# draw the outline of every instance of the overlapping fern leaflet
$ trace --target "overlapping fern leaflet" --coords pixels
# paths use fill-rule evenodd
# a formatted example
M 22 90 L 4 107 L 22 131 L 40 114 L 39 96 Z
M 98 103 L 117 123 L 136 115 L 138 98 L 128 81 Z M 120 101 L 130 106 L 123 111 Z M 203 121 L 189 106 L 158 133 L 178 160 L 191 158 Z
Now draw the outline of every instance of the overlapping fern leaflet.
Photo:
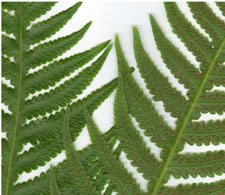
M 71 170 L 71 174 L 73 186 L 73 194 L 86 194 L 88 195 L 97 194 L 96 188 L 95 188 L 87 175 L 87 173 L 83 166 L 75 149 L 73 144 L 69 128 L 69 121 L 70 111 L 71 110 L 67 109 L 65 116 L 63 128 L 64 134 L 64 138 L 63 136 L 66 153 L 66 155 L 68 160 L 68 164 Z
M 15 184 L 20 173 L 30 171 L 44 165 L 46 161 L 48 161 L 62 151 L 64 147 L 63 140 L 62 124 L 64 113 L 59 109 L 71 105 L 70 126 L 72 141 L 78 136 L 85 124 L 85 120 L 82 109 L 82 103 L 84 100 L 91 114 L 109 95 L 110 95 L 117 85 L 116 79 L 106 84 L 89 95 L 87 97 L 72 104 L 71 100 L 75 98 L 90 85 L 93 79 L 98 73 L 111 49 L 110 40 L 102 43 L 86 51 L 67 58 L 56 61 L 55 59 L 60 56 L 80 41 L 87 31 L 91 24 L 91 21 L 78 31 L 67 36 L 58 38 L 53 41 L 44 41 L 58 31 L 70 20 L 81 4 L 80 2 L 62 12 L 43 21 L 30 25 L 33 21 L 50 10 L 55 3 L 53 2 L 34 2 L 30 3 L 20 2 L 2 2 L 2 29 L 4 33 L 2 36 L 2 75 L 11 82 L 12 88 L 2 84 L 2 100 L 7 105 L 12 114 L 2 113 L 3 132 L 6 132 L 7 138 L 2 141 L 3 150 L 2 161 L 2 194 L 6 195 L 11 194 L 49 194 L 49 177 L 49 172 L 31 181 L 25 182 L 22 184 Z M 86 64 L 99 54 L 101 55 L 89 66 L 79 73 L 76 77 L 72 78 L 46 94 L 31 98 L 28 98 L 30 94 L 53 86 L 71 73 Z M 57 179 L 61 178 L 63 184 L 71 183 L 67 179 L 67 171 L 63 172 L 63 163 L 60 167 L 55 169 Z M 29 73 L 29 70 L 37 67 L 47 62 L 51 63 L 35 73 Z M 22 154 L 18 154 L 29 141 L 34 146 L 29 150 Z M 52 184 L 51 191 L 58 192 L 54 176 L 52 176 Z M 41 116 L 43 118 L 27 123 L 27 119 Z M 59 189 L 63 188 L 61 182 L 59 182 Z M 54 115 L 50 114 L 54 111 L 58 112 Z M 47 113 L 51 115 L 47 119 L 46 115 Z M 60 172 L 59 177 L 56 172 Z M 30 47 L 35 44 L 34 48 Z
M 185 17 L 179 9 L 176 3 L 165 3 L 165 7 L 168 19 L 173 31 L 195 57 L 200 64 L 199 69 L 194 66 L 165 35 L 156 21 L 153 16 L 149 16 L 155 41 L 162 58 L 167 67 L 178 81 L 188 90 L 187 94 L 188 100 L 176 89 L 172 87 L 167 78 L 159 71 L 154 63 L 149 57 L 142 44 L 138 29 L 133 27 L 133 41 L 135 57 L 139 71 L 155 101 L 162 101 L 167 112 L 177 118 L 176 125 L 176 129 L 172 130 L 158 114 L 154 108 L 151 101 L 144 94 L 132 76 L 129 72 L 129 68 L 121 48 L 118 37 L 116 37 L 116 47 L 118 63 L 118 67 L 121 83 L 118 87 L 117 97 L 115 101 L 115 127 L 117 128 L 118 138 L 121 142 L 121 148 L 127 154 L 127 158 L 131 160 L 133 166 L 137 167 L 139 172 L 142 173 L 144 178 L 149 181 L 147 194 L 163 194 L 167 195 L 184 194 L 225 194 L 224 180 L 208 184 L 191 185 L 179 186 L 175 188 L 165 186 L 170 176 L 188 178 L 190 175 L 194 177 L 200 176 L 204 177 L 208 176 L 212 177 L 216 174 L 220 175 L 225 172 L 224 151 L 202 153 L 198 154 L 182 154 L 178 153 L 184 148 L 185 143 L 201 145 L 211 143 L 218 144 L 224 141 L 224 121 L 209 121 L 208 123 L 192 121 L 200 118 L 201 113 L 215 113 L 222 114 L 225 110 L 225 93 L 220 91 L 210 91 L 215 86 L 225 85 L 225 68 L 224 64 L 225 60 L 225 22 L 216 16 L 206 3 L 187 3 L 196 21 L 205 31 L 210 36 L 211 42 L 195 28 Z M 144 130 L 144 134 L 159 147 L 162 148 L 161 156 L 161 161 L 159 161 L 147 150 L 145 145 L 138 132 L 132 124 L 129 114 L 133 116 L 139 124 L 140 128 Z M 219 3 L 218 5 L 224 14 L 224 3 Z
M 99 158 L 101 166 L 103 167 L 103 170 L 107 173 L 109 185 L 113 186 L 116 192 L 120 194 L 143 194 L 140 190 L 140 188 L 132 177 L 123 166 L 122 164 L 113 153 L 113 152 L 107 142 L 101 135 L 100 132 L 95 124 L 91 118 L 85 105 L 83 106 L 85 117 L 87 122 L 87 126 L 89 134 L 94 145 L 93 146 L 96 153 Z
M 50 194 L 53 195 L 61 195 L 61 193 L 60 192 L 57 184 L 55 175 L 53 167 L 51 166 L 50 172 L 51 176 L 50 183 Z
M 70 141 L 66 140 L 67 145 L 71 147 L 70 152 L 72 151 L 72 155 L 73 156 L 69 156 L 68 148 L 66 148 L 67 152 L 66 152 L 68 161 L 67 159 L 61 163 L 56 167 L 54 167 L 55 179 L 57 185 L 61 194 L 65 194 L 68 195 L 72 194 L 76 194 L 77 186 L 82 184 L 79 182 L 74 185 L 74 180 L 73 171 L 76 174 L 77 169 L 71 169 L 71 166 L 69 166 L 71 158 L 75 155 L 78 160 L 81 167 L 86 170 L 86 174 L 89 178 L 91 183 L 96 187 L 96 191 L 98 195 L 104 188 L 104 186 L 107 182 L 106 172 L 105 172 L 100 165 L 100 162 L 93 148 L 93 145 L 88 146 L 88 147 L 81 151 L 74 151 L 74 145 L 68 144 Z M 35 178 L 33 181 L 29 180 L 28 182 L 16 185 L 14 190 L 14 194 L 19 195 L 29 192 L 31 194 L 49 194 L 49 190 L 51 190 L 51 183 L 52 179 L 51 170 L 46 173 L 42 173 L 39 178 Z M 116 138 L 115 132 L 115 128 L 113 127 L 106 132 L 108 133 L 103 134 L 104 139 L 108 142 L 111 149 L 114 147 Z M 114 152 L 116 156 L 120 155 L 120 147 L 118 146 Z M 111 188 L 111 186 L 107 188 L 108 192 Z M 63 130 L 63 125 L 61 131 L 67 132 Z M 69 123 L 74 120 L 72 118 Z M 69 133 L 72 133 L 71 128 Z M 72 162 L 76 167 L 78 166 Z M 72 112 L 69 114 L 72 115 Z M 63 144 L 65 145 L 65 141 Z M 78 191 L 82 189 L 78 189 Z

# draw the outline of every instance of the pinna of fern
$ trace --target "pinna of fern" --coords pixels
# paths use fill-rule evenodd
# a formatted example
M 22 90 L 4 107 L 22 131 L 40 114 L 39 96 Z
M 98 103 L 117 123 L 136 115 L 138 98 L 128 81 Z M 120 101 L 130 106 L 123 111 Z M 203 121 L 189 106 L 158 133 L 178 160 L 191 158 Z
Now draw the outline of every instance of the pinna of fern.
M 150 20 L 155 41 L 162 58 L 167 67 L 178 81 L 188 90 L 186 99 L 177 89 L 173 88 L 168 79 L 160 72 L 143 47 L 138 29 L 134 26 L 133 31 L 133 40 L 134 52 L 138 68 L 147 88 L 152 95 L 154 101 L 163 101 L 165 110 L 170 113 L 173 117 L 177 118 L 175 130 L 171 129 L 164 120 L 157 112 L 151 100 L 147 98 L 129 71 L 129 66 L 126 60 L 117 35 L 115 40 L 118 65 L 118 69 L 121 79 L 121 81 L 118 87 L 114 106 L 115 114 L 115 125 L 122 150 L 126 153 L 127 157 L 131 162 L 132 166 L 137 167 L 138 172 L 143 173 L 143 177 L 148 181 L 147 194 L 163 194 L 167 195 L 184 194 L 202 195 L 209 194 L 225 194 L 225 180 L 220 181 L 207 184 L 196 184 L 173 187 L 165 186 L 171 176 L 178 178 L 182 177 L 184 178 L 201 176 L 202 177 L 220 175 L 225 172 L 225 151 L 218 151 L 201 153 L 185 154 L 180 153 L 184 147 L 185 143 L 201 145 L 211 143 L 215 144 L 224 143 L 225 130 L 224 127 L 224 120 L 220 121 L 199 122 L 194 120 L 199 119 L 201 113 L 215 113 L 222 114 L 225 110 L 225 93 L 221 91 L 211 91 L 212 87 L 221 85 L 225 87 L 225 68 L 224 64 L 225 60 L 225 24 L 223 20 L 216 16 L 206 3 L 188 3 L 188 4 L 195 20 L 210 37 L 211 42 L 197 30 L 185 17 L 179 9 L 175 2 L 164 3 L 168 20 L 174 32 L 200 64 L 200 69 L 196 68 L 166 36 L 161 29 L 152 15 L 150 15 Z M 155 156 L 149 152 L 139 133 L 134 126 L 129 115 L 135 118 L 138 123 L 140 128 L 144 130 L 144 135 L 162 149 L 160 156 L 161 160 L 157 160 Z M 218 5 L 220 9 L 224 8 L 224 2 Z
M 103 65 L 111 48 L 109 40 L 81 53 L 76 54 L 64 59 L 55 60 L 60 56 L 79 42 L 83 37 L 91 25 L 91 21 L 84 25 L 81 29 L 66 36 L 55 39 L 51 41 L 46 40 L 57 32 L 70 20 L 81 4 L 80 2 L 64 11 L 53 16 L 48 19 L 31 25 L 32 22 L 47 12 L 54 6 L 55 2 L 2 2 L 2 29 L 4 33 L 2 37 L 2 75 L 9 80 L 13 88 L 2 84 L 2 102 L 9 107 L 11 114 L 2 112 L 2 129 L 6 134 L 7 139 L 2 139 L 2 194 L 6 195 L 11 194 L 49 194 L 49 185 L 46 186 L 48 174 L 43 174 L 31 181 L 16 184 L 19 174 L 32 171 L 43 165 L 62 151 L 64 147 L 63 140 L 62 123 L 64 114 L 62 108 L 71 104 L 70 126 L 73 142 L 80 133 L 86 122 L 82 110 L 82 103 L 84 100 L 91 114 L 102 102 L 110 95 L 117 85 L 116 78 L 90 94 L 84 99 L 71 103 L 71 100 L 76 98 L 79 95 L 88 87 Z M 30 98 L 29 95 L 44 89 L 48 89 L 76 70 L 82 67 L 95 58 L 97 56 L 93 63 L 85 68 L 76 76 L 65 82 L 47 93 Z M 68 182 L 65 175 L 67 172 L 62 170 L 63 164 L 58 167 L 63 182 L 66 186 Z M 26 143 L 31 143 L 32 147 L 29 151 L 19 154 L 23 147 Z M 33 73 L 28 70 L 38 68 L 40 69 Z M 42 67 L 47 61 L 49 65 Z M 27 120 L 36 119 L 28 123 Z M 57 111 L 53 116 L 53 111 Z M 48 118 L 46 114 L 51 114 Z M 32 48 L 33 44 L 37 45 Z

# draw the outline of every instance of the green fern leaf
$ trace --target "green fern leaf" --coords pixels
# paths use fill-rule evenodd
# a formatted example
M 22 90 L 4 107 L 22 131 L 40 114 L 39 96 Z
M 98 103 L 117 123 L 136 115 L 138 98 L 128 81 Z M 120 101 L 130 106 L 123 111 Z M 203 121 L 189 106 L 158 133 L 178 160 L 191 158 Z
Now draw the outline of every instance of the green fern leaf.
M 81 163 L 73 144 L 69 128 L 69 120 L 70 112 L 68 108 L 67 109 L 64 120 L 63 129 L 64 133 L 62 134 L 64 135 L 63 139 L 66 152 L 66 155 L 68 159 L 68 165 L 70 168 L 71 169 L 72 181 L 74 185 L 74 190 L 73 194 L 88 194 L 86 195 L 98 194 L 92 183 L 91 183 L 86 171 Z
M 59 87 L 54 90 L 52 90 L 48 93 L 44 94 L 43 96 L 39 96 L 27 101 L 25 104 L 24 114 L 25 114 L 27 118 L 31 118 L 33 116 L 38 117 L 38 115 L 43 115 L 46 111 L 49 112 L 54 109 L 57 110 L 59 106 L 63 107 L 67 105 L 66 104 L 70 103 L 71 99 L 77 97 L 77 95 L 81 94 L 84 89 L 90 84 L 93 79 L 97 74 L 101 68 L 111 48 L 111 46 L 104 51 L 104 52 L 92 65 L 92 66 L 86 68 L 78 75 L 75 78 L 65 82 L 64 85 Z M 58 103 L 61 101 L 63 103 Z M 51 102 L 51 104 L 48 103 Z
M 85 105 L 83 106 L 85 117 L 87 122 L 87 126 L 89 134 L 94 145 L 93 146 L 96 153 L 100 159 L 101 165 L 106 172 L 109 180 L 109 184 L 113 186 L 114 187 L 116 192 L 119 192 L 119 194 L 142 194 L 139 187 L 131 176 L 131 175 L 127 173 L 126 169 L 123 167 L 121 162 L 117 160 L 115 156 L 109 146 L 107 142 L 102 136 L 100 132 L 88 113 L 87 107 Z
M 176 125 L 176 129 L 172 130 L 159 115 L 152 104 L 151 100 L 146 97 L 136 82 L 129 71 L 129 67 L 122 50 L 117 35 L 115 40 L 118 65 L 118 69 L 120 77 L 114 108 L 115 108 L 115 124 L 122 149 L 126 154 L 132 165 L 138 168 L 138 170 L 148 182 L 147 190 L 147 194 L 161 194 L 165 195 L 186 194 L 200 195 L 211 194 L 221 194 L 225 193 L 224 184 L 224 180 L 207 184 L 196 184 L 174 187 L 169 187 L 165 186 L 170 176 L 187 178 L 191 175 L 193 177 L 201 176 L 202 177 L 220 175 L 225 172 L 224 151 L 219 151 L 196 154 L 184 154 L 180 153 L 184 147 L 185 143 L 201 145 L 210 143 L 211 142 L 215 144 L 224 143 L 224 121 L 209 121 L 208 123 L 192 121 L 200 118 L 200 113 L 215 113 L 222 114 L 225 110 L 225 99 L 224 92 L 214 91 L 210 91 L 214 85 L 224 85 L 224 65 L 222 65 L 225 61 L 224 53 L 225 49 L 225 23 L 213 13 L 206 3 L 188 3 L 191 11 L 195 19 L 206 32 L 212 40 L 210 41 L 201 34 L 183 15 L 175 3 L 164 3 L 168 19 L 174 33 L 177 35 L 200 64 L 200 69 L 198 69 L 171 43 L 153 17 L 149 16 L 155 41 L 158 49 L 164 62 L 174 76 L 188 90 L 186 99 L 179 91 L 172 87 L 167 78 L 159 71 L 154 63 L 149 57 L 142 44 L 140 36 L 137 28 L 133 28 L 133 41 L 135 57 L 141 76 L 144 80 L 149 91 L 153 96 L 153 100 L 163 102 L 166 111 L 177 118 Z M 159 147 L 162 149 L 160 156 L 162 161 L 157 160 L 149 151 L 131 121 L 129 114 L 134 117 L 139 124 L 139 127 L 144 130 L 144 134 Z M 217 5 L 222 9 L 224 3 Z
M 2 194 L 6 195 L 11 194 L 50 194 L 49 186 L 50 176 L 49 171 L 33 181 L 28 181 L 21 184 L 16 184 L 19 174 L 30 171 L 44 165 L 64 149 L 62 127 L 64 112 L 59 109 L 71 104 L 70 129 L 73 142 L 86 124 L 82 108 L 82 103 L 84 100 L 91 114 L 112 92 L 116 87 L 117 83 L 116 79 L 106 84 L 89 95 L 85 98 L 74 103 L 70 101 L 75 98 L 85 89 L 90 85 L 93 79 L 98 73 L 104 63 L 111 48 L 108 41 L 98 45 L 82 53 L 57 61 L 55 59 L 75 45 L 81 40 L 90 26 L 91 22 L 84 26 L 82 29 L 67 36 L 51 41 L 46 40 L 62 28 L 70 19 L 80 6 L 80 2 L 68 9 L 44 21 L 31 25 L 32 22 L 51 9 L 55 3 L 51 2 L 34 2 L 30 3 L 20 2 L 2 2 L 3 21 L 2 28 L 5 33 L 2 36 L 2 75 L 9 80 L 13 87 L 9 87 L 2 83 L 2 90 L 3 94 L 2 99 L 3 103 L 7 105 L 11 114 L 2 112 L 3 132 L 6 132 L 7 139 L 3 139 L 2 144 L 3 148 L 2 163 Z M 102 53 L 93 64 L 86 68 L 74 77 L 49 92 L 49 93 L 28 99 L 29 95 L 51 87 L 79 68 L 86 64 L 102 52 Z M 60 191 L 63 193 L 68 182 L 68 172 L 63 170 L 64 163 L 59 169 L 55 168 L 56 176 Z M 30 150 L 20 154 L 18 154 L 29 141 L 33 146 Z M 99 176 L 98 183 L 98 190 L 103 188 L 104 180 L 105 176 Z M 42 69 L 30 74 L 29 69 L 38 67 Z M 50 62 L 49 66 L 41 67 L 42 63 Z M 39 44 L 31 49 L 32 44 Z M 57 192 L 55 184 L 52 186 Z M 56 110 L 55 116 L 51 113 Z M 8 36 L 11 32 L 13 36 Z M 46 41 L 41 44 L 40 41 Z M 47 118 L 47 114 L 51 114 Z
M 50 194 L 53 195 L 61 195 L 61 194 L 58 187 L 54 171 L 54 169 L 51 165 L 50 172 L 51 172 L 50 187 Z
M 77 151 L 76 154 L 91 180 L 96 187 L 97 191 L 102 191 L 107 181 L 106 172 L 103 171 L 99 165 L 99 161 L 95 152 L 92 145 L 91 145 L 81 151 Z M 30 192 L 32 194 L 49 194 L 49 180 L 51 177 L 51 171 L 49 171 L 45 174 L 41 174 L 40 177 L 36 177 L 33 181 L 31 180 L 15 186 L 14 194 L 18 195 L 22 195 L 26 192 Z M 74 185 L 73 178 L 71 173 L 71 169 L 68 165 L 68 160 L 61 162 L 57 167 L 54 168 L 55 175 L 57 176 L 57 183 L 59 187 L 62 194 L 74 194 Z M 104 134 L 103 133 L 104 138 L 109 144 L 110 148 L 114 148 L 115 142 L 112 140 L 116 140 L 115 132 L 115 128 L 113 127 Z
M 107 41 L 91 49 L 81 53 L 73 55 L 73 56 L 54 62 L 50 64 L 46 67 L 42 69 L 34 74 L 29 74 L 27 79 L 28 81 L 27 88 L 31 89 L 30 93 L 36 93 L 34 92 L 39 91 L 42 89 L 48 89 L 49 86 L 54 86 L 56 82 L 60 81 L 61 77 L 59 73 L 63 71 L 67 75 L 69 76 L 69 73 L 80 68 L 90 61 L 108 45 L 110 41 Z M 7 78 L 5 75 L 4 76 Z
M 79 2 L 73 6 L 62 12 L 54 16 L 47 20 L 38 23 L 33 25 L 29 31 L 27 32 L 29 39 L 29 44 L 32 44 L 37 43 L 53 35 L 68 22 L 71 18 L 76 12 L 81 5 L 83 3 Z M 48 27 L 51 26 L 51 28 Z
M 216 2 L 217 5 L 221 11 L 224 16 L 225 16 L 225 4 L 222 2 Z

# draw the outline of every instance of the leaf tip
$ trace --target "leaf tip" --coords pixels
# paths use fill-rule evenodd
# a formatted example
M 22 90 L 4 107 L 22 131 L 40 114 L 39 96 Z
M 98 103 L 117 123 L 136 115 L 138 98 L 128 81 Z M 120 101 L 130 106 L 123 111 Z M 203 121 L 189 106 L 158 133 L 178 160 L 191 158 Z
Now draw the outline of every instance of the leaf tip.
M 92 22 L 93 21 L 89 21 L 85 26 L 86 29 L 87 27 L 87 29 L 91 26 Z
M 112 40 L 110 39 L 104 42 L 105 45 L 109 45 L 110 44 Z
M 118 43 L 119 41 L 119 37 L 117 33 L 115 36 L 115 43 Z
M 78 6 L 80 6 L 84 3 L 80 1 L 75 4 Z
M 82 102 L 82 109 L 85 117 L 86 123 L 88 121 L 90 117 L 89 112 L 85 103 L 86 102 Z
M 154 16 L 151 14 L 150 13 L 149 17 L 151 24 L 152 25 L 156 23 Z

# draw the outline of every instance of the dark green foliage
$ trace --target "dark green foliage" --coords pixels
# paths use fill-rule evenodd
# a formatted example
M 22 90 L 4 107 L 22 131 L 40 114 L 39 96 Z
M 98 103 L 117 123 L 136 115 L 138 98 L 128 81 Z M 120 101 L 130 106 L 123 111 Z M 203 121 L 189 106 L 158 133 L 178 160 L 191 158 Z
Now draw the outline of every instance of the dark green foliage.
M 67 118 L 71 134 L 71 141 L 74 141 L 86 124 L 82 108 L 82 102 L 85 102 L 90 112 L 93 113 L 97 108 L 112 92 L 116 87 L 117 83 L 116 79 L 112 81 L 93 92 L 85 98 L 72 104 L 71 100 L 76 98 L 84 90 L 88 87 L 103 65 L 106 58 L 111 49 L 110 40 L 102 43 L 86 51 L 61 60 L 54 60 L 79 42 L 85 34 L 91 24 L 91 21 L 81 29 L 67 36 L 56 39 L 48 42 L 40 43 L 40 41 L 45 40 L 53 35 L 58 31 L 70 20 L 81 4 L 80 2 L 69 8 L 44 21 L 34 24 L 30 27 L 31 22 L 38 18 L 50 10 L 55 3 L 51 2 L 34 2 L 30 3 L 18 2 L 2 2 L 2 29 L 6 34 L 2 35 L 2 74 L 13 86 L 11 89 L 4 84 L 2 86 L 2 100 L 8 107 L 12 114 L 2 113 L 3 132 L 6 132 L 7 138 L 2 140 L 3 153 L 2 154 L 2 194 L 6 195 L 10 194 L 59 194 L 58 186 L 63 195 L 68 185 L 68 193 L 73 189 L 70 184 L 72 179 L 65 168 L 64 163 L 49 172 L 42 174 L 39 178 L 20 184 L 13 184 L 17 181 L 18 175 L 24 172 L 29 172 L 37 168 L 44 165 L 64 149 L 63 136 L 63 123 L 64 109 L 59 110 L 71 104 L 71 116 Z M 86 64 L 99 54 L 97 60 L 87 67 L 76 76 L 67 81 L 48 93 L 27 99 L 28 95 L 34 93 L 43 89 L 47 89 Z M 97 191 L 102 190 L 105 182 L 104 176 L 99 175 L 96 180 L 96 187 Z M 27 72 L 32 68 L 35 68 L 49 61 L 51 63 L 34 73 Z M 29 141 L 33 146 L 30 150 L 18 155 L 18 154 Z M 98 169 L 90 168 L 96 166 L 94 164 L 88 169 L 88 175 L 94 176 L 93 171 Z M 41 117 L 33 121 L 27 123 L 27 119 L 32 119 L 35 117 Z M 54 111 L 57 111 L 55 115 L 50 114 Z M 33 44 L 38 44 L 31 50 Z M 48 112 L 50 117 L 45 117 Z M 14 15 L 8 12 L 13 11 Z M 89 166 L 87 162 L 84 166 Z M 7 35 L 11 34 L 13 38 Z
M 84 150 L 76 152 L 82 164 L 87 172 L 87 176 L 88 175 L 98 191 L 102 191 L 107 181 L 106 174 L 105 172 L 101 170 L 101 167 L 97 164 L 99 164 L 99 160 L 97 158 L 96 154 L 93 149 L 92 145 L 84 149 Z M 28 181 L 21 184 L 16 185 L 14 194 L 15 193 L 17 195 L 21 195 L 27 192 L 29 192 L 35 194 L 49 194 L 49 188 L 50 172 L 52 171 L 48 171 L 46 174 L 42 173 L 40 177 L 36 177 L 33 181 L 31 180 Z M 74 191 L 74 185 L 71 172 L 71 168 L 68 166 L 68 162 L 64 161 L 54 168 L 54 170 L 57 182 L 58 185 L 62 194 L 72 194 L 70 193 Z M 108 133 L 103 134 L 105 140 L 109 143 L 111 149 L 112 148 L 113 148 L 115 144 L 116 143 L 112 141 L 116 139 L 115 133 L 115 129 L 113 126 L 111 129 L 106 132 Z M 95 175 L 98 174 L 97 176 Z
M 112 185 L 116 192 L 120 194 L 142 194 L 139 187 L 136 183 L 134 179 L 132 177 L 123 166 L 122 164 L 113 153 L 113 152 L 107 142 L 101 134 L 97 127 L 91 118 L 89 114 L 86 106 L 84 105 L 83 107 L 87 124 L 88 131 L 92 141 L 94 150 L 99 158 L 100 162 L 100 166 L 102 166 L 104 171 L 107 173 L 109 185 Z
M 194 18 L 200 26 L 210 36 L 210 41 L 193 26 L 185 17 L 174 2 L 164 3 L 168 20 L 174 32 L 200 64 L 200 68 L 196 68 L 169 39 L 164 33 L 153 16 L 149 17 L 155 41 L 164 63 L 174 76 L 187 90 L 187 98 L 171 85 L 167 77 L 162 74 L 146 52 L 142 43 L 138 28 L 133 28 L 133 39 L 134 53 L 138 69 L 154 101 L 162 101 L 166 112 L 177 118 L 175 130 L 171 128 L 158 113 L 152 101 L 143 92 L 132 75 L 134 68 L 129 68 L 117 35 L 115 41 L 119 77 L 106 84 L 86 97 L 71 104 L 71 100 L 81 94 L 91 83 L 102 67 L 111 49 L 110 41 L 104 42 L 90 49 L 61 60 L 54 60 L 79 42 L 87 31 L 92 22 L 87 23 L 83 28 L 67 36 L 49 42 L 39 43 L 53 35 L 58 31 L 69 21 L 80 6 L 80 2 L 48 19 L 30 26 L 31 22 L 50 10 L 55 3 L 51 2 L 14 3 L 4 2 L 2 6 L 2 30 L 8 34 L 12 34 L 14 38 L 2 34 L 2 75 L 12 83 L 13 87 L 2 85 L 2 101 L 8 106 L 12 114 L 2 113 L 2 129 L 7 135 L 7 139 L 2 139 L 2 195 L 42 194 L 85 195 L 100 194 L 109 195 L 115 192 L 120 195 L 146 194 L 159 195 L 178 195 L 182 194 L 199 195 L 225 195 L 225 180 L 206 184 L 180 185 L 176 187 L 169 187 L 165 185 L 171 176 L 187 178 L 191 176 L 212 177 L 216 174 L 220 175 L 225 172 L 225 151 L 219 151 L 200 153 L 180 153 L 186 144 L 206 145 L 224 143 L 225 137 L 225 120 L 203 122 L 193 121 L 199 119 L 201 113 L 216 113 L 221 114 L 225 112 L 225 93 L 218 91 L 211 91 L 213 86 L 225 86 L 225 22 L 217 17 L 206 3 L 188 3 Z M 118 86 L 114 104 L 114 113 L 115 125 L 102 135 L 91 116 L 98 107 L 113 91 Z M 15 184 L 19 174 L 32 171 L 43 165 L 63 150 L 65 149 L 67 159 L 53 168 L 33 179 L 23 183 Z M 121 152 L 125 153 L 131 164 L 148 181 L 147 192 L 143 192 L 135 180 L 123 165 L 120 159 Z M 53 86 L 71 73 L 87 64 L 97 56 L 96 60 L 89 66 L 83 69 L 79 74 L 47 93 L 27 100 L 28 95 Z M 92 144 L 81 151 L 77 151 L 73 143 L 87 123 L 88 130 Z M 131 116 L 137 121 L 145 136 L 161 148 L 160 161 L 155 157 L 145 143 L 139 132 L 132 123 Z M 32 148 L 22 154 L 17 155 L 28 142 L 32 143 Z M 50 64 L 35 72 L 28 73 L 29 69 L 38 67 L 46 62 Z M 224 16 L 224 3 L 218 1 L 217 5 Z M 38 44 L 33 49 L 29 49 L 33 44 Z M 10 15 L 8 11 L 14 11 L 14 15 Z M 39 118 L 28 123 L 34 117 Z M 53 116 L 52 111 L 57 111 Z M 50 116 L 46 117 L 47 112 Z
M 27 32 L 30 39 L 29 38 L 30 43 L 29 41 L 30 44 L 41 42 L 40 41 L 45 39 L 56 33 L 59 29 L 63 27 L 74 14 L 82 4 L 80 1 L 79 3 L 77 3 L 73 6 L 67 10 L 63 11 L 60 13 L 52 17 L 47 20 L 38 23 L 33 25 L 31 29 Z M 51 28 L 48 27 L 51 26 Z
M 174 187 L 166 187 L 165 185 L 172 175 L 176 178 L 184 178 L 201 176 L 202 177 L 220 175 L 225 172 L 225 156 L 224 151 L 209 152 L 197 154 L 185 154 L 179 153 L 184 147 L 185 143 L 201 145 L 213 143 L 214 144 L 224 143 L 224 121 L 217 121 L 201 122 L 193 121 L 193 119 L 199 119 L 201 113 L 216 113 L 221 114 L 225 112 L 225 99 L 224 92 L 214 91 L 210 91 L 214 85 L 224 85 L 225 77 L 224 67 L 225 57 L 224 53 L 225 47 L 225 23 L 218 17 L 213 12 L 206 3 L 188 3 L 191 11 L 197 22 L 209 35 L 212 40 L 211 42 L 199 32 L 183 15 L 175 3 L 164 3 L 168 19 L 173 31 L 181 40 L 192 53 L 200 64 L 200 70 L 191 64 L 183 54 L 173 45 L 160 28 L 153 16 L 149 16 L 155 41 L 158 49 L 164 62 L 173 75 L 188 90 L 187 95 L 187 99 L 176 89 L 172 87 L 167 78 L 159 71 L 154 63 L 149 57 L 142 44 L 140 36 L 137 28 L 133 28 L 133 38 L 134 52 L 138 68 L 143 79 L 149 91 L 153 96 L 153 100 L 163 102 L 165 111 L 169 112 L 172 116 L 177 118 L 176 125 L 176 129 L 172 130 L 157 113 L 153 105 L 151 100 L 146 97 L 134 79 L 129 71 L 129 67 L 123 53 L 117 35 L 115 40 L 118 63 L 119 79 L 118 88 L 114 106 L 115 112 L 115 125 L 122 150 L 126 153 L 127 157 L 148 182 L 148 194 L 156 195 L 157 194 L 173 195 L 178 194 L 225 194 L 224 180 L 208 184 L 197 184 Z M 129 115 L 133 116 L 139 124 L 139 127 L 144 130 L 144 134 L 159 147 L 162 149 L 160 156 L 162 160 L 158 161 L 147 149 L 137 130 L 132 124 L 131 120 Z M 224 3 L 218 5 L 222 9 Z
M 132 160 L 132 165 L 140 169 L 137 171 L 144 173 L 143 177 L 148 180 L 152 180 L 153 175 L 157 176 L 157 169 L 159 168 L 159 164 L 153 155 L 149 155 L 150 153 L 149 149 L 147 149 L 140 135 L 134 126 L 128 114 L 128 109 L 126 103 L 126 97 L 132 100 L 132 106 L 135 110 L 130 109 L 131 114 L 138 117 L 138 120 L 143 127 L 152 127 L 151 122 L 144 121 L 143 118 L 145 119 L 149 117 L 148 114 L 156 115 L 152 117 L 158 117 L 155 113 L 148 113 L 143 107 L 147 108 L 147 107 L 152 105 L 146 105 L 140 106 L 148 100 L 143 97 L 143 93 L 141 93 L 140 89 L 132 77 L 127 64 L 123 55 L 119 42 L 118 37 L 116 37 L 116 44 L 119 70 L 121 74 L 119 78 L 119 82 L 116 97 L 114 106 L 115 116 L 115 123 L 121 143 L 122 150 L 126 153 L 128 159 Z M 167 137 L 162 136 L 164 135 L 159 135 L 159 133 L 153 132 L 148 128 L 145 133 L 151 132 L 151 135 L 157 134 L 153 139 L 163 140 Z M 138 116 L 136 115 L 142 108 L 144 110 Z M 128 91 L 131 90 L 125 97 L 124 91 Z M 131 93 L 133 89 L 136 92 Z M 127 80 L 123 79 L 126 76 Z M 163 144 L 160 145 L 163 146 Z
M 224 16 L 225 16 L 225 6 L 224 2 L 216 2 L 217 5 L 221 11 Z
M 66 152 L 66 154 L 68 161 L 68 165 L 71 171 L 70 172 L 72 180 L 73 186 L 73 194 L 78 194 L 76 195 L 83 194 L 91 195 L 94 194 L 98 194 L 98 193 L 87 175 L 87 173 L 75 149 L 72 141 L 71 134 L 69 128 L 69 119 L 70 113 L 69 109 L 67 109 L 64 120 L 63 125 L 63 139 Z
M 61 195 L 60 191 L 59 191 L 55 175 L 54 170 L 54 169 L 51 165 L 50 172 L 51 177 L 50 180 L 50 195 Z
M 162 189 L 160 189 L 158 193 L 161 195 L 178 195 L 182 194 L 195 195 L 212 195 L 210 194 L 217 195 L 223 195 L 225 188 L 224 190 L 225 181 L 223 180 L 221 180 L 221 181 L 213 183 L 207 184 L 209 183 L 201 183 L 197 185 L 196 184 L 181 186 L 183 185 L 180 185 L 176 188 L 166 187 L 162 187 Z

